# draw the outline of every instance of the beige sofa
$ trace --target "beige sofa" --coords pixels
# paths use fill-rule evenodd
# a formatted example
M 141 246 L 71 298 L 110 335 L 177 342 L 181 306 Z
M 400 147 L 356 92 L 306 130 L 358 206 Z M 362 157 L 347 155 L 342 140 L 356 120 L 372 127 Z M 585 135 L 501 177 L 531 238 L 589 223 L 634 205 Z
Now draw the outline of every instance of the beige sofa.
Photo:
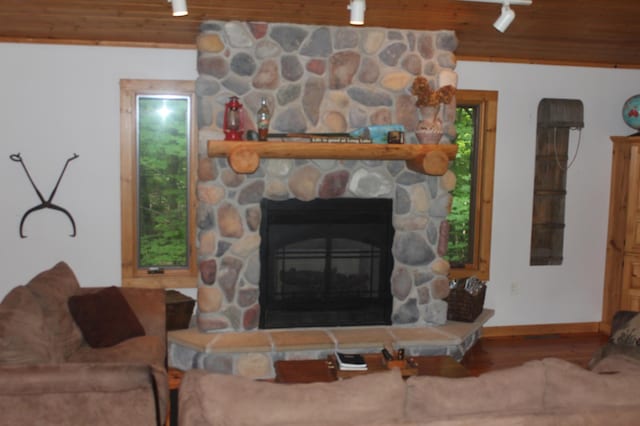
M 363 425 L 492 425 L 637 425 L 640 417 L 640 368 L 637 363 L 624 358 L 606 360 L 593 372 L 563 360 L 548 358 L 526 363 L 518 367 L 490 372 L 477 377 L 455 379 L 424 376 L 403 380 L 397 370 L 362 376 L 337 382 L 289 385 L 254 381 L 242 377 L 215 374 L 193 369 L 185 374 L 180 390 L 179 414 L 181 426 L 276 425 Z
M 105 343 L 98 348 L 89 345 L 71 313 L 68 303 L 73 295 L 79 301 L 99 302 L 106 289 L 80 287 L 73 272 L 67 264 L 61 262 L 36 276 L 27 284 L 16 287 L 7 294 L 0 305 L 0 425 L 163 425 L 167 409 L 168 385 L 165 363 L 166 343 L 164 291 L 127 288 L 110 288 L 133 313 L 141 329 L 136 337 L 127 338 L 115 344 Z M 104 319 L 107 330 L 114 328 L 119 321 L 106 309 L 97 316 Z M 94 306 L 89 305 L 89 314 Z

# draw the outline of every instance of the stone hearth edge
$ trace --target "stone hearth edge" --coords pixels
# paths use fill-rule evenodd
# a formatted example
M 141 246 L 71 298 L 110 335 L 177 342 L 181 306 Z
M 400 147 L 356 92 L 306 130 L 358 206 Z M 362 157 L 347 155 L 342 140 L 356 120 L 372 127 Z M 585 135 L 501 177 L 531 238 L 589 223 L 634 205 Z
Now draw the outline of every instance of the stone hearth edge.
M 493 316 L 494 310 L 485 309 L 473 323 L 447 321 L 445 325 L 414 327 L 386 326 L 280 329 L 234 332 L 203 333 L 194 328 L 168 332 L 168 350 L 169 366 L 183 370 L 199 368 L 218 373 L 238 375 L 258 379 L 270 379 L 275 377 L 274 362 L 280 360 L 307 359 L 323 359 L 336 350 L 365 353 L 379 352 L 384 345 L 395 349 L 404 348 L 408 356 L 429 355 L 448 355 L 460 361 L 468 349 L 473 346 L 481 336 L 482 326 Z

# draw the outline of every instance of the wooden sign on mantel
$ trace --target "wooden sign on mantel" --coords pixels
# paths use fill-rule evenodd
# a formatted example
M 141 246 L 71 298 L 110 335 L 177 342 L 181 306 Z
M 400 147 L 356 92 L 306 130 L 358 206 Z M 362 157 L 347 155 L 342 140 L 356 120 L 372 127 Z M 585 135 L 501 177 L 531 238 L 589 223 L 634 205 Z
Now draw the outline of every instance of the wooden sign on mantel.
M 208 157 L 227 157 L 230 166 L 236 173 L 243 174 L 253 173 L 257 170 L 261 158 L 323 159 L 378 160 L 405 160 L 408 168 L 419 173 L 437 176 L 443 175 L 449 169 L 449 161 L 454 160 L 457 152 L 457 144 L 346 144 L 306 142 L 268 142 L 246 141 L 223 141 L 209 140 L 208 145 Z

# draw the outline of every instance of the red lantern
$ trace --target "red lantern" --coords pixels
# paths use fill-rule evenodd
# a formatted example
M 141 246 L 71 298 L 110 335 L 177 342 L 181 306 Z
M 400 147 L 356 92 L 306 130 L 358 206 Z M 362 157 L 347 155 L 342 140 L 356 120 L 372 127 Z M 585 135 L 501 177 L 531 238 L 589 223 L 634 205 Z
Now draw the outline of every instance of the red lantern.
M 229 98 L 229 102 L 225 104 L 224 123 L 223 122 L 225 136 L 225 140 L 242 140 L 244 130 L 243 115 L 243 106 L 239 101 L 238 97 L 233 96 Z

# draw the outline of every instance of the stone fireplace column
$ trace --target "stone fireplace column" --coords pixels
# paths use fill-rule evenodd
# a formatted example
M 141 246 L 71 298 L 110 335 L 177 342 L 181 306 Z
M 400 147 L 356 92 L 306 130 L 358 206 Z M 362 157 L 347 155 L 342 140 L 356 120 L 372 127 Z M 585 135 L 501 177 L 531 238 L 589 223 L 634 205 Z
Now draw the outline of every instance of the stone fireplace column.
M 402 161 L 310 160 L 277 159 L 261 160 L 259 169 L 254 174 L 238 175 L 223 160 L 206 157 L 207 140 L 223 140 L 222 123 L 224 104 L 230 96 L 238 96 L 245 107 L 247 128 L 255 128 L 253 117 L 263 96 L 267 99 L 273 114 L 271 131 L 285 133 L 318 132 L 344 132 L 370 125 L 403 124 L 407 143 L 417 143 L 414 132 L 420 117 L 410 90 L 416 76 L 425 76 L 435 91 L 443 81 L 450 83 L 454 74 L 456 37 L 451 31 L 414 31 L 386 29 L 208 21 L 203 23 L 198 41 L 198 79 L 197 84 L 200 157 L 198 176 L 198 250 L 200 270 L 197 317 L 200 330 L 250 330 L 258 328 L 259 308 L 259 252 L 260 200 L 296 198 L 302 200 L 344 197 L 393 199 L 395 236 L 393 245 L 394 267 L 391 279 L 393 302 L 392 324 L 397 325 L 441 324 L 445 322 L 449 264 L 445 259 L 448 231 L 446 217 L 449 212 L 455 177 L 450 171 L 441 177 L 422 175 L 409 170 Z M 455 97 L 439 109 L 443 132 L 440 143 L 451 143 L 455 138 L 455 101 Z

